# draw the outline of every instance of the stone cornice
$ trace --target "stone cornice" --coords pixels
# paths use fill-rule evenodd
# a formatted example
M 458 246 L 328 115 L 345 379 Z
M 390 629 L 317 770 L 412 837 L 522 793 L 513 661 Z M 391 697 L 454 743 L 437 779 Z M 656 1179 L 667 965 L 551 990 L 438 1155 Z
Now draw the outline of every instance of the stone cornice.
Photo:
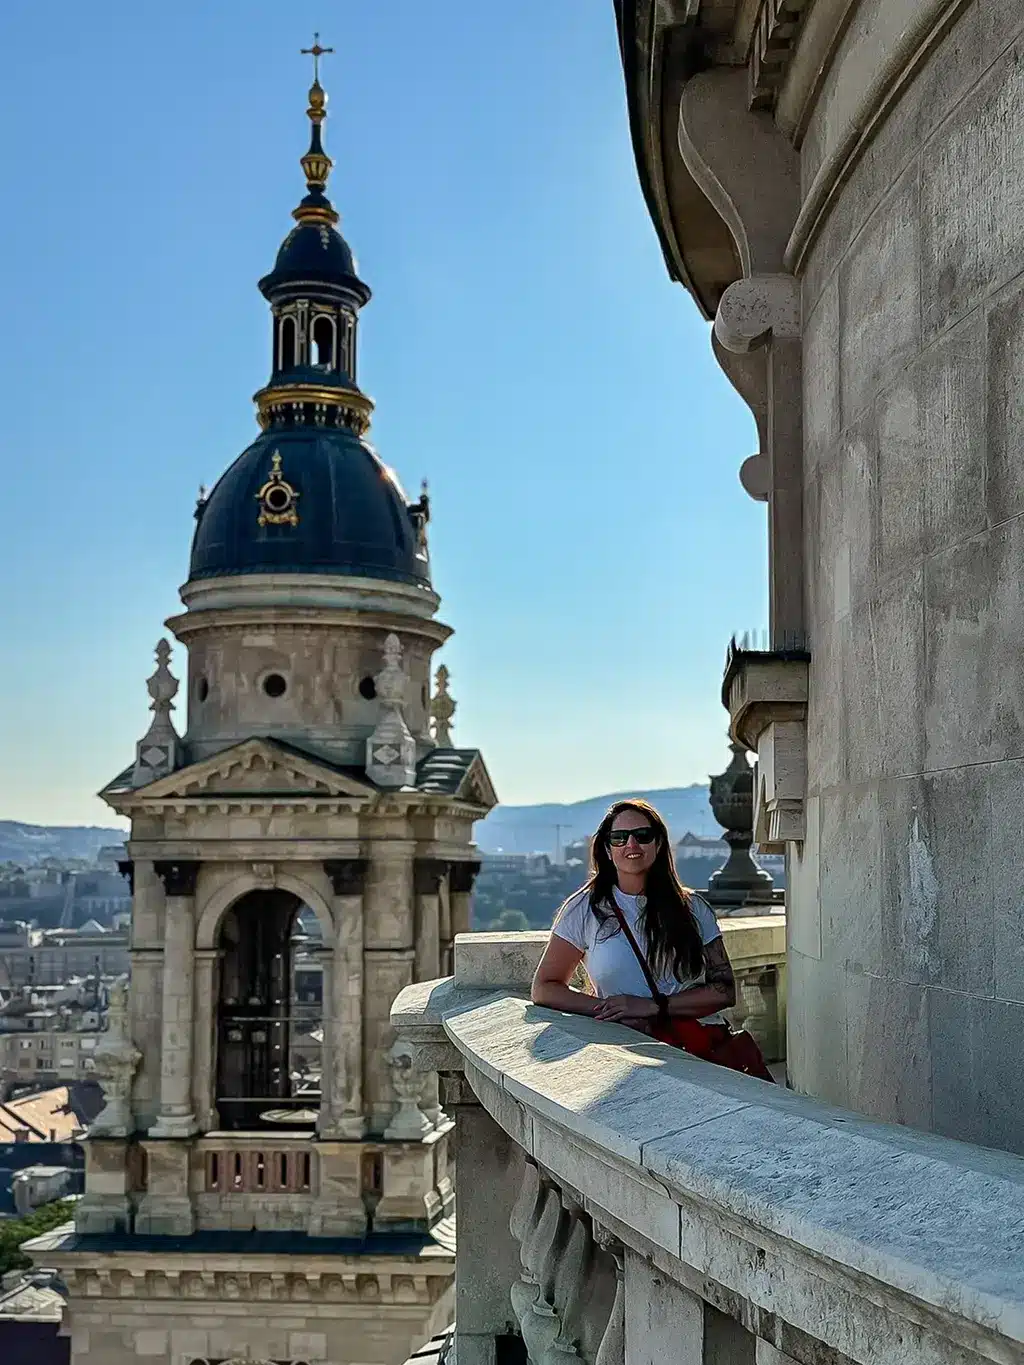
M 308 839 L 272 838 L 259 840 L 174 838 L 133 840 L 130 846 L 136 857 L 167 860 L 193 858 L 205 863 L 227 863 L 245 865 L 255 861 L 276 862 L 284 864 L 301 863 L 319 863 L 329 858 L 355 858 L 360 856 L 361 842 L 351 839 Z
M 433 1305 L 447 1291 L 454 1268 L 454 1257 L 439 1246 L 405 1257 L 302 1253 L 300 1269 L 297 1258 L 288 1258 L 286 1270 L 279 1255 L 142 1252 L 101 1253 L 69 1250 L 47 1255 L 62 1272 L 72 1299 L 181 1301 L 219 1303 L 226 1301 L 328 1304 Z
M 281 606 L 259 607 L 195 609 L 168 619 L 166 625 L 183 644 L 201 632 L 214 631 L 222 634 L 234 631 L 246 631 L 258 627 L 264 630 L 282 626 L 316 629 L 356 628 L 362 631 L 376 630 L 423 638 L 436 648 L 444 643 L 454 631 L 442 622 L 413 615 L 369 610 L 335 609 L 324 606 L 292 607 Z

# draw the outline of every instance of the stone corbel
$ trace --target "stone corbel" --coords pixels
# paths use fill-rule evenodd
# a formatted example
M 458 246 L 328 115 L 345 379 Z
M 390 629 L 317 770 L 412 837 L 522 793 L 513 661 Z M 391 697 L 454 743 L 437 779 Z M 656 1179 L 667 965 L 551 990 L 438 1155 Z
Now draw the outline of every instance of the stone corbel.
M 732 649 L 728 660 L 723 685 L 723 701 L 730 713 L 730 731 L 735 739 L 757 754 L 754 799 L 753 839 L 764 852 L 785 853 L 786 844 L 803 842 L 805 835 L 806 759 L 806 723 L 809 657 L 803 650 L 765 652 Z
M 784 273 L 760 275 L 736 281 L 726 289 L 719 304 L 714 325 L 715 337 L 727 351 L 743 354 L 766 345 L 773 340 L 799 340 L 801 333 L 801 304 L 799 283 L 794 276 Z

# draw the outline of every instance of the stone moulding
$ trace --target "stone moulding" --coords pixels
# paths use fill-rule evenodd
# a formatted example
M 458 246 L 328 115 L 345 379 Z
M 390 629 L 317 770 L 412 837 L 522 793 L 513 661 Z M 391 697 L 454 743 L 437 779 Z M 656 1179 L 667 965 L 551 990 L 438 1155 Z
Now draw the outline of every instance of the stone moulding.
M 805 836 L 806 760 L 806 725 L 808 690 L 809 656 L 805 651 L 751 651 L 732 648 L 728 656 L 721 697 L 730 715 L 730 734 L 757 755 L 754 798 L 754 840 L 764 852 L 784 852 L 787 842 L 802 842 Z
M 145 1264 L 141 1255 L 133 1265 L 126 1264 L 135 1257 L 118 1256 L 123 1263 L 106 1269 L 85 1265 L 70 1266 L 62 1273 L 70 1294 L 75 1299 L 161 1300 L 329 1303 L 363 1303 L 431 1305 L 441 1297 L 450 1283 L 450 1261 L 441 1256 L 435 1268 L 426 1265 L 421 1273 L 396 1273 L 372 1263 L 372 1258 L 352 1257 L 348 1263 L 327 1270 L 277 1270 L 267 1266 L 238 1266 L 248 1258 L 232 1258 L 232 1265 L 214 1269 L 170 1268 L 157 1270 Z
M 441 984 L 411 987 L 395 1001 L 392 1018 L 399 1032 L 431 1022 L 461 1057 L 462 1074 L 478 1101 L 521 1149 L 535 1172 L 516 1215 L 523 1224 L 524 1312 L 547 1291 L 542 1316 L 560 1310 L 550 1248 L 565 1248 L 580 1213 L 671 1279 L 804 1365 L 835 1357 L 864 1362 L 899 1359 L 901 1365 L 964 1365 L 1024 1359 L 1024 1294 L 1019 1251 L 1024 1221 L 1024 1175 L 1019 1158 L 995 1151 L 978 1152 L 946 1139 L 885 1125 L 702 1063 L 615 1026 L 545 1010 L 506 993 L 448 989 L 448 1008 L 441 1008 Z

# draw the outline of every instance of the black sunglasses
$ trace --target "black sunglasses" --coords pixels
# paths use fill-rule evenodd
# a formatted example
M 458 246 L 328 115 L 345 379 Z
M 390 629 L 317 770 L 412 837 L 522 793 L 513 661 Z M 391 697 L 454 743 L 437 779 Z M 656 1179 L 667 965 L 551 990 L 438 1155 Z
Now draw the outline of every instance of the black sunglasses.
M 651 825 L 637 828 L 613 830 L 608 833 L 607 840 L 610 847 L 622 847 L 626 845 L 631 836 L 640 845 L 646 845 L 652 843 L 657 837 L 656 830 Z

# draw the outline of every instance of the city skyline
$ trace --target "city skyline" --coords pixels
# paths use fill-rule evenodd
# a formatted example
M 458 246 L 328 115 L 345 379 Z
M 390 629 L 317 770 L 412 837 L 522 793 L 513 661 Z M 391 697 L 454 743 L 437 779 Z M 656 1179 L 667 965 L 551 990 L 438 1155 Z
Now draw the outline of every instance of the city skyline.
M 764 619 L 764 511 L 741 491 L 735 471 L 757 442 L 750 417 L 712 359 L 708 328 L 681 287 L 671 284 L 636 182 L 612 12 L 573 0 L 552 16 L 535 0 L 511 14 L 470 14 L 442 27 L 408 4 L 386 17 L 355 5 L 339 20 L 303 4 L 282 15 L 267 3 L 141 15 L 116 2 L 98 20 L 60 3 L 44 49 L 27 5 L 13 4 L 0 19 L 0 35 L 21 57 L 4 88 L 0 146 L 26 212 L 5 217 L 0 243 L 14 271 L 8 309 L 19 322 L 0 342 L 9 398 L 8 448 L 24 514 L 12 519 L 0 553 L 10 590 L 4 655 L 9 687 L 0 733 L 0 817 L 33 823 L 108 825 L 111 815 L 93 793 L 129 761 L 148 720 L 145 680 L 186 569 L 195 497 L 256 435 L 249 395 L 268 377 L 267 318 L 255 282 L 269 267 L 300 187 L 311 32 L 335 49 L 320 73 L 331 100 L 326 135 L 341 222 L 375 295 L 362 320 L 363 382 L 378 404 L 371 439 L 411 492 L 430 479 L 433 576 L 455 636 L 444 652 L 458 706 L 454 742 L 483 748 L 503 802 L 574 801 L 602 791 L 687 785 L 721 769 L 727 756 L 718 686 L 728 636 Z M 182 678 L 185 652 L 177 646 L 171 667 Z M 492 68 L 478 54 L 500 50 Z

